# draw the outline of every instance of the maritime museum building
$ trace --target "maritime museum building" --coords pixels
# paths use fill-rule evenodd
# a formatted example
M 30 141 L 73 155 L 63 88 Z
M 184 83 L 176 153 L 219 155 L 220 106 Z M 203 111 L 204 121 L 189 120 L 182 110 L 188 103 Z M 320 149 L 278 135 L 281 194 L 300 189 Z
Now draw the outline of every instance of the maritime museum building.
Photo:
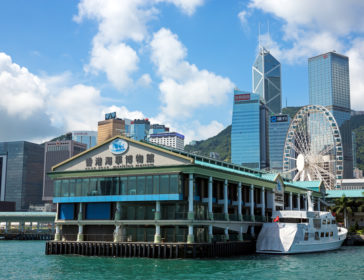
M 159 242 L 176 242 L 199 243 L 229 240 L 242 240 L 245 234 L 254 234 L 254 230 L 272 217 L 272 210 L 293 209 L 307 209 L 307 191 L 311 189 L 316 211 L 320 209 L 320 199 L 325 194 L 322 182 L 293 182 L 285 180 L 278 174 L 267 173 L 249 168 L 150 144 L 133 140 L 121 136 L 117 136 L 97 146 L 73 157 L 53 167 L 48 174 L 54 181 L 54 201 L 57 205 L 56 232 L 55 240 L 72 241 Z

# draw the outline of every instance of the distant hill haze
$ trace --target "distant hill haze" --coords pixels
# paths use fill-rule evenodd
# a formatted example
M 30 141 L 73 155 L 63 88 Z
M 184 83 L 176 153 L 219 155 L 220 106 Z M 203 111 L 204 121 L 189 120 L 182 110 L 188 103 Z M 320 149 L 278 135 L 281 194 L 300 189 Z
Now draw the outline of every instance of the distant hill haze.
M 221 160 L 229 162 L 231 161 L 231 124 L 215 136 L 212 137 L 205 140 L 197 141 L 195 145 L 185 145 L 185 151 L 194 153 L 205 156 L 209 156 L 211 152 L 215 152 L 219 154 Z M 353 132 L 355 132 L 356 137 L 355 141 L 356 145 L 357 167 L 362 170 L 364 170 L 364 115 L 355 115 L 351 117 L 351 124 Z M 288 114 L 292 119 L 294 116 L 301 107 L 287 107 L 282 109 L 282 114 Z

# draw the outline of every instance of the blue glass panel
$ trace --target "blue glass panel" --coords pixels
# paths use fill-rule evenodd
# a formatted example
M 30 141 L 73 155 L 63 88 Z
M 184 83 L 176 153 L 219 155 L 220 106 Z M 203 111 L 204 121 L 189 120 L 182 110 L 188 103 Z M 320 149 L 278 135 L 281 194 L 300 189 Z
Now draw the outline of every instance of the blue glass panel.
M 64 220 L 73 220 L 74 218 L 74 205 L 75 204 L 71 203 L 64 204 L 63 203 L 59 205 L 59 219 Z
M 111 217 L 111 203 L 87 203 L 86 206 L 86 220 L 109 220 Z

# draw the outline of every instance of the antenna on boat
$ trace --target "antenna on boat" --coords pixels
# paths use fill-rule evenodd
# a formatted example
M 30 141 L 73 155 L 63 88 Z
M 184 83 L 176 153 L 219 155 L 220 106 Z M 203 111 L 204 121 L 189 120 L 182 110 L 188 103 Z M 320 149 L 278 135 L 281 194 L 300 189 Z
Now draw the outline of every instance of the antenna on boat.
M 307 197 L 308 211 L 314 211 L 314 209 L 311 196 L 312 195 L 312 191 L 307 191 Z

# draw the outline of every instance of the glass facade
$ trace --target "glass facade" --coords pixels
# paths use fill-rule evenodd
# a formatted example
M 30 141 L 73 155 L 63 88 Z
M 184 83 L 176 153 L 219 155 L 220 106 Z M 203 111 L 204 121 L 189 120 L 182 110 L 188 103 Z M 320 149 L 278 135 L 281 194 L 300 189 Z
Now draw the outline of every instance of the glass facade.
M 0 155 L 2 159 L 2 165 L 0 170 L 1 195 L 1 200 L 16 202 L 16 211 L 27 211 L 30 204 L 42 204 L 42 198 L 43 167 L 44 163 L 44 148 L 40 145 L 23 141 L 17 141 L 13 142 L 0 142 Z
M 291 118 L 287 115 L 275 115 L 270 117 L 269 124 L 269 155 L 270 163 L 269 165 L 271 170 L 282 171 L 283 167 L 283 154 L 285 141 L 287 133 L 290 124 Z
M 97 145 L 97 132 L 95 131 L 73 131 L 72 134 L 72 140 L 82 143 L 86 144 L 87 145 L 87 149 L 89 149 Z
M 130 130 L 130 137 L 135 140 L 139 141 L 140 140 L 146 140 L 150 127 L 150 122 L 146 119 L 144 120 L 135 120 L 131 123 Z
M 157 194 L 181 194 L 182 190 L 181 177 L 177 174 L 164 174 L 162 175 L 138 176 L 110 177 L 82 178 L 55 180 L 54 183 L 54 197 L 65 197 L 88 196 L 99 196 L 122 195 L 134 195 Z
M 265 106 L 262 103 L 258 94 L 254 94 L 237 90 L 234 90 L 234 100 L 232 121 L 231 142 L 231 159 L 232 163 L 239 164 L 249 167 L 259 169 L 267 166 L 267 126 L 266 116 L 267 114 Z
M 309 78 L 309 92 L 310 104 L 326 106 L 328 110 L 330 110 L 339 126 L 343 144 L 344 152 L 344 178 L 352 178 L 353 174 L 352 134 L 350 122 L 351 115 L 350 102 L 349 66 L 349 62 L 348 57 L 332 52 L 309 58 L 308 62 Z
M 259 94 L 262 99 L 266 104 L 268 111 L 273 114 L 280 114 L 281 112 L 281 64 L 271 55 L 269 51 L 262 47 L 260 47 L 259 53 L 255 61 L 252 69 L 253 75 L 253 93 Z

